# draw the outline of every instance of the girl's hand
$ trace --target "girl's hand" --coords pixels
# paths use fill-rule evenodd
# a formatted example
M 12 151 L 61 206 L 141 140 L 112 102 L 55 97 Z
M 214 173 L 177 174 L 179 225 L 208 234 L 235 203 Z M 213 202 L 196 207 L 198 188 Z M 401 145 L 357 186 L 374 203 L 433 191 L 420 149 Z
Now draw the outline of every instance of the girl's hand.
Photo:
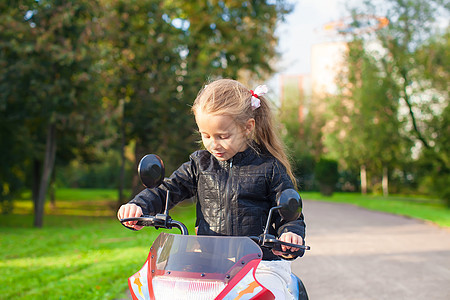
M 279 238 L 281 241 L 294 244 L 302 245 L 303 241 L 302 237 L 294 233 L 290 232 L 287 232 L 282 234 Z M 288 246 L 282 245 L 282 249 L 285 253 L 289 250 L 292 252 L 298 251 L 300 249 Z M 283 252 L 274 250 L 272 248 L 272 251 L 275 255 L 282 256 L 284 255 Z
M 139 217 L 143 215 L 142 209 L 138 205 L 132 204 L 125 204 L 120 207 L 118 211 L 117 216 L 119 220 L 122 219 L 126 218 Z M 123 223 L 123 224 L 128 227 L 135 228 L 133 229 L 139 230 L 143 228 L 143 226 L 140 226 L 136 225 L 137 221 L 130 221 Z

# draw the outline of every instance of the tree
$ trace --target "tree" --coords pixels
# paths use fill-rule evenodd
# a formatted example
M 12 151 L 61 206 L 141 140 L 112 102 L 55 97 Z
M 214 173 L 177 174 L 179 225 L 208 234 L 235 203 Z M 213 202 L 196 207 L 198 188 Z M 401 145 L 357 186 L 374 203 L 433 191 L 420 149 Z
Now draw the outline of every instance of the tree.
M 35 226 L 42 226 L 44 202 L 56 161 L 66 163 L 75 158 L 85 161 L 95 161 L 95 154 L 100 148 L 118 144 L 124 162 L 123 148 L 134 145 L 135 165 L 145 152 L 163 153 L 169 171 L 186 159 L 187 154 L 195 148 L 194 123 L 189 107 L 202 85 L 209 79 L 220 77 L 244 77 L 255 78 L 272 72 L 270 65 L 275 54 L 275 25 L 289 9 L 284 1 L 212 1 L 198 2 L 145 0 L 141 1 L 62 1 L 30 0 L 11 4 L 2 2 L 0 54 L 0 105 L 2 138 L 1 145 L 14 144 L 2 159 L 8 162 L 2 168 L 2 199 L 11 199 L 13 193 L 32 174 L 33 197 L 35 204 Z M 3 139 L 4 132 L 9 135 Z M 109 134 L 109 140 L 103 138 Z
M 302 90 L 299 89 L 299 78 L 297 76 L 290 78 L 285 78 L 284 80 L 279 117 L 283 127 L 283 138 L 292 159 L 294 172 L 301 190 L 310 190 L 314 189 L 314 172 L 316 163 L 324 153 L 324 146 L 322 140 L 323 135 L 321 131 L 325 121 L 323 114 L 319 114 L 314 107 L 308 105 L 308 99 Z
M 173 3 L 165 3 L 153 0 L 141 1 L 119 1 L 105 3 L 105 9 L 110 12 L 105 20 L 107 33 L 105 41 L 109 59 L 105 78 L 111 90 L 106 94 L 113 106 L 120 107 L 118 126 L 120 134 L 120 150 L 122 154 L 122 173 L 124 168 L 124 150 L 126 145 L 134 143 L 135 165 L 135 170 L 140 159 L 147 153 L 163 153 L 171 159 L 164 159 L 170 170 L 181 149 L 184 153 L 193 147 L 188 135 L 189 122 L 183 122 L 189 113 L 188 101 L 181 97 L 182 89 L 180 82 L 183 77 L 183 56 L 182 52 L 184 39 L 183 31 L 172 24 L 172 20 L 176 11 Z M 133 191 L 133 196 L 142 188 L 135 176 Z M 124 201 L 123 197 L 119 197 L 119 204 Z M 186 141 L 180 148 L 180 141 Z
M 392 1 L 385 1 L 383 6 L 376 5 L 372 2 L 366 0 L 363 6 L 352 11 L 355 16 L 363 14 L 386 16 L 390 21 L 389 26 L 361 39 L 354 38 L 349 44 L 348 67 L 348 77 L 341 81 L 343 89 L 339 99 L 340 104 L 348 102 L 347 108 L 334 109 L 339 126 L 329 140 L 337 149 L 341 149 L 348 163 L 352 156 L 362 166 L 368 167 L 372 171 L 383 169 L 384 178 L 388 173 L 386 167 L 390 169 L 401 166 L 412 159 L 413 155 L 423 149 L 437 149 L 431 141 L 433 135 L 426 132 L 431 120 L 443 113 L 448 93 L 442 90 L 442 83 L 434 82 L 424 77 L 423 66 L 420 61 L 420 49 L 428 44 L 428 40 L 437 34 L 434 21 L 441 8 L 441 1 Z M 346 143 L 342 144 L 342 138 L 347 134 Z M 351 145 L 358 145 L 353 149 Z
M 1 23 L 2 39 L 2 58 L 1 84 L 3 109 L 10 114 L 21 114 L 23 132 L 28 140 L 26 147 L 31 157 L 27 157 L 34 168 L 33 193 L 35 212 L 35 227 L 41 227 L 43 223 L 44 204 L 48 186 L 55 163 L 58 138 L 69 131 L 81 132 L 89 122 L 89 116 L 96 113 L 100 97 L 95 97 L 90 88 L 95 77 L 92 71 L 94 59 L 92 48 L 92 42 L 96 26 L 96 15 L 99 11 L 95 1 L 79 1 L 75 2 L 57 1 L 21 1 L 23 2 L 6 5 Z
M 117 102 L 123 104 L 122 131 L 124 135 L 124 144 L 135 142 L 135 161 L 136 166 L 142 156 L 150 151 L 156 153 L 164 153 L 169 170 L 178 166 L 195 147 L 194 122 L 189 108 L 201 87 L 210 79 L 221 77 L 237 78 L 246 71 L 262 76 L 271 72 L 270 62 L 275 55 L 275 37 L 274 32 L 276 23 L 288 10 L 284 1 L 271 2 L 267 1 L 244 2 L 240 1 L 179 1 L 165 2 L 149 0 L 147 1 L 113 1 L 111 8 L 115 13 L 111 17 L 109 40 L 112 46 L 112 59 L 117 80 L 113 89 Z M 133 195 L 141 188 L 136 178 Z
M 228 1 L 210 0 L 212 1 L 197 2 L 193 1 L 183 4 L 180 19 L 186 23 L 186 32 L 189 36 L 186 47 L 188 51 L 187 59 L 187 67 L 191 77 L 202 80 L 217 77 L 226 77 L 237 78 L 242 74 L 255 74 L 254 78 L 262 78 L 272 72 L 271 62 L 277 54 L 275 50 L 277 39 L 275 32 L 276 25 L 293 8 L 285 1 L 268 1 L 264 0 L 246 1 Z M 204 81 L 197 82 L 193 81 L 197 87 L 202 85 Z
M 389 80 L 385 78 L 376 58 L 377 54 L 367 50 L 365 44 L 362 40 L 356 39 L 348 44 L 348 53 L 346 57 L 346 71 L 339 84 L 341 92 L 334 99 L 333 103 L 330 107 L 333 112 L 332 126 L 327 139 L 328 147 L 335 157 L 341 158 L 347 168 L 352 169 L 361 168 L 361 189 L 364 194 L 367 189 L 365 178 L 367 171 L 374 172 L 379 174 L 383 172 L 383 178 L 387 175 L 387 169 L 394 167 L 402 152 L 402 139 L 399 133 L 400 124 L 397 119 L 397 98 Z M 383 191 L 387 195 L 387 187 Z
M 442 84 L 448 82 L 449 76 L 448 68 L 440 66 L 448 53 L 448 28 L 444 29 L 444 35 L 437 26 L 436 20 L 439 15 L 448 16 L 449 7 L 441 1 L 427 1 L 419 0 L 406 2 L 393 0 L 388 2 L 387 16 L 392 21 L 387 31 L 381 31 L 376 34 L 386 52 L 383 61 L 383 69 L 387 77 L 395 84 L 395 88 L 398 93 L 399 107 L 404 109 L 407 113 L 401 116 L 406 124 L 403 128 L 406 137 L 417 146 L 413 149 L 417 153 L 425 153 L 436 160 L 435 165 L 445 173 L 447 177 L 449 172 L 448 155 L 444 148 L 438 146 L 434 137 L 444 135 L 448 128 L 438 126 L 446 123 L 436 122 L 437 119 L 442 119 L 448 105 L 448 84 Z M 366 5 L 372 11 L 376 11 L 372 5 Z M 436 74 L 430 76 L 431 67 Z M 447 160 L 443 157 L 447 156 Z
M 422 190 L 426 191 L 445 200 L 448 206 L 450 206 L 450 128 L 450 110 L 448 90 L 450 56 L 449 52 L 450 40 L 450 32 L 448 28 L 443 34 L 434 34 L 427 42 L 417 49 L 418 71 L 423 81 L 432 91 L 432 97 L 438 98 L 434 100 L 438 105 L 425 106 L 423 110 L 432 116 L 423 121 L 427 125 L 422 127 L 431 147 L 423 150 L 418 160 L 419 164 L 417 171 L 417 175 L 421 177 Z

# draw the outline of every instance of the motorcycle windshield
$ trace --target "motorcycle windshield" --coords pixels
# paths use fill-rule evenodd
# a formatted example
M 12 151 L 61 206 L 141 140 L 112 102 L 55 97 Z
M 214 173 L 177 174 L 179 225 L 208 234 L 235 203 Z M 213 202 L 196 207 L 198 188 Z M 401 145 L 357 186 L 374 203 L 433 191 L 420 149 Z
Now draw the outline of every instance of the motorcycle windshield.
M 165 233 L 161 233 L 155 241 L 150 251 L 152 256 L 150 262 L 151 273 L 155 276 L 172 276 L 188 278 L 196 278 L 204 280 L 212 279 L 217 280 L 229 281 L 247 264 L 253 260 L 261 260 L 262 256 L 261 248 L 248 237 L 199 236 L 179 235 Z

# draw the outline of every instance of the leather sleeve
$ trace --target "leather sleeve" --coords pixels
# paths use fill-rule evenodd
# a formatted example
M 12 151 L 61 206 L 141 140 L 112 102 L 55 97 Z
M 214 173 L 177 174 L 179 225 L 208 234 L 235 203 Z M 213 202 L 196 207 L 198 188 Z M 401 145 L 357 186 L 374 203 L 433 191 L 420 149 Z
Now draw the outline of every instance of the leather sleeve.
M 274 202 L 272 206 L 276 206 L 276 196 L 283 191 L 287 189 L 294 188 L 294 186 L 284 167 L 281 163 L 277 161 L 274 165 L 272 183 L 272 190 L 275 194 L 271 196 Z M 303 212 L 298 219 L 293 221 L 289 222 L 282 220 L 280 215 L 276 212 L 274 219 L 274 224 L 277 231 L 278 236 L 286 232 L 292 232 L 297 234 L 301 236 L 304 241 L 305 237 L 305 226 Z M 303 256 L 303 253 L 300 255 L 298 256 Z
M 133 198 L 129 203 L 135 204 L 141 207 L 145 215 L 153 215 L 158 213 L 162 213 L 165 207 L 167 188 L 168 187 L 170 191 L 169 201 L 169 209 L 173 207 L 178 203 L 184 200 L 193 197 L 196 193 L 197 182 L 196 184 L 197 176 L 197 166 L 194 160 L 196 153 L 193 153 L 190 157 L 189 161 L 183 164 L 175 171 L 172 174 L 169 178 L 164 178 L 164 184 L 162 184 L 156 188 L 150 189 L 146 188 Z

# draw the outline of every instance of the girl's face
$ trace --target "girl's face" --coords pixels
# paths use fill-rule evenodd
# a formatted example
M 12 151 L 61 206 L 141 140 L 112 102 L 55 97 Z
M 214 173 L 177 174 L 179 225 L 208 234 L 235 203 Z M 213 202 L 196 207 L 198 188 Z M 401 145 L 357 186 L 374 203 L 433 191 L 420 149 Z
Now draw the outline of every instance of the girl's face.
M 200 110 L 196 112 L 195 117 L 202 139 L 202 141 L 206 149 L 220 161 L 226 161 L 233 157 L 236 153 L 244 151 L 248 146 L 247 141 L 247 137 L 253 129 L 255 124 L 255 119 L 249 119 L 244 127 L 238 126 L 231 116 L 204 113 Z

